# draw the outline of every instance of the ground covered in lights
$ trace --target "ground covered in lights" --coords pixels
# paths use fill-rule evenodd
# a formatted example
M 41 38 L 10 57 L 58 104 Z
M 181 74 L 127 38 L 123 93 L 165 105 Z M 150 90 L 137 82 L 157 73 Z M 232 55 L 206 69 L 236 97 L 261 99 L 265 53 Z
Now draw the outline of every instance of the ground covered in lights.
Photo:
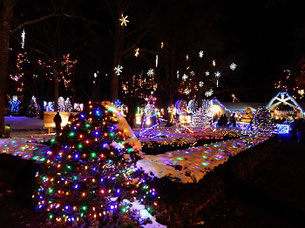
M 254 146 L 268 143 L 266 136 L 252 135 L 247 132 L 241 132 L 237 129 L 208 129 L 204 131 L 199 129 L 173 128 L 163 128 L 157 130 L 145 132 L 139 136 L 143 146 L 148 148 L 156 146 L 160 148 L 167 146 L 168 151 L 163 151 L 159 154 L 146 154 L 137 164 L 137 166 L 143 168 L 145 172 L 156 177 L 160 183 L 161 189 L 168 183 L 173 183 L 174 188 L 184 192 L 188 189 L 190 194 L 197 194 L 198 196 L 193 199 L 200 202 L 204 205 L 200 210 L 196 209 L 196 215 L 189 219 L 185 218 L 177 219 L 177 224 L 184 225 L 180 222 L 185 222 L 190 224 L 199 226 L 203 224 L 210 226 L 217 224 L 223 227 L 223 224 L 216 219 L 226 219 L 232 217 L 236 220 L 241 218 L 245 219 L 240 225 L 244 225 L 248 221 L 244 217 L 252 217 L 261 213 L 261 220 L 267 219 L 264 208 L 254 212 L 254 208 L 242 199 L 232 197 L 226 193 L 212 194 L 207 197 L 200 198 L 199 196 L 194 189 L 208 187 L 213 190 L 213 187 L 206 185 L 206 181 L 210 180 L 212 171 L 220 165 L 226 163 L 230 157 L 236 156 L 241 152 L 251 148 L 255 150 Z M 21 137 L 10 139 L 0 139 L 0 152 L 21 157 L 25 159 L 30 159 L 40 162 L 44 161 L 44 154 L 48 146 L 43 144 L 55 136 L 38 136 L 34 137 Z M 21 203 L 16 203 L 12 191 L 6 187 L 3 183 L 0 183 L 0 189 L 1 195 L 0 206 L 8 205 L 6 209 L 1 209 L 1 215 L 10 214 L 4 220 L 6 225 L 10 223 L 23 227 L 28 226 L 37 227 L 39 223 L 43 224 L 43 219 L 40 215 L 34 216 L 32 210 L 26 207 Z M 181 209 L 174 209 L 169 206 L 164 209 L 156 216 L 161 223 L 172 225 L 166 218 L 166 214 L 171 214 L 173 218 L 182 214 L 189 214 L 182 211 L 190 207 L 184 204 L 190 203 L 180 198 L 176 203 L 170 202 L 172 198 L 166 200 L 166 204 L 178 206 L 181 200 Z M 269 167 L 275 164 L 267 162 L 264 166 L 260 165 L 256 165 L 255 169 L 263 175 L 263 170 L 267 169 L 268 172 L 275 172 Z M 261 176 L 255 173 L 254 178 L 260 186 L 263 181 Z M 233 226 L 238 225 L 238 222 L 232 221 L 228 223 Z M 275 223 L 282 222 L 283 218 L 277 218 Z M 269 147 L 268 156 L 273 156 Z M 258 221 L 261 225 L 264 221 Z M 137 136 L 141 132 L 136 132 Z M 252 213 L 252 215 L 246 215 L 248 213 Z M 165 182 L 161 182 L 165 178 Z M 151 224 L 153 228 L 155 224 Z M 240 188 L 245 188 L 246 185 Z M 245 191 L 252 191 L 248 189 Z

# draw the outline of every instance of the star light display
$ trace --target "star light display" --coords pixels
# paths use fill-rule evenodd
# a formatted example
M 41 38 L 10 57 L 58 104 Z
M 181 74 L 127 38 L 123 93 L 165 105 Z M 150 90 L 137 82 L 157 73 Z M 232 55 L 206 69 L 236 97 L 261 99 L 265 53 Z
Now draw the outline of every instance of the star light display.
M 119 20 L 121 21 L 121 25 L 122 27 L 127 26 L 127 23 L 129 23 L 129 20 L 127 20 L 128 16 L 123 17 L 125 16 L 122 14 L 121 13 L 121 18 Z
M 211 75 L 210 74 L 210 72 L 206 71 L 205 74 L 207 76 Z
M 117 76 L 118 75 L 119 76 L 122 72 L 123 67 L 120 65 L 119 65 L 115 67 L 114 70 Z
M 203 87 L 204 83 L 205 82 L 201 81 L 199 83 L 199 87 Z
M 158 197 L 156 190 L 149 186 L 150 178 L 135 166 L 136 161 L 140 158 L 140 144 L 124 119 L 114 105 L 109 102 L 103 102 L 99 104 L 89 103 L 89 109 L 74 118 L 71 124 L 67 125 L 56 139 L 51 140 L 51 150 L 47 151 L 43 169 L 36 175 L 39 185 L 37 192 L 33 197 L 38 201 L 36 208 L 47 212 L 49 221 L 59 224 L 67 224 L 76 226 L 96 224 L 97 220 L 101 226 L 109 226 L 122 223 L 127 221 L 131 222 L 135 220 L 132 215 L 131 204 L 124 203 L 124 199 L 130 202 L 136 201 L 157 206 Z M 147 207 L 147 211 L 152 211 L 151 207 Z

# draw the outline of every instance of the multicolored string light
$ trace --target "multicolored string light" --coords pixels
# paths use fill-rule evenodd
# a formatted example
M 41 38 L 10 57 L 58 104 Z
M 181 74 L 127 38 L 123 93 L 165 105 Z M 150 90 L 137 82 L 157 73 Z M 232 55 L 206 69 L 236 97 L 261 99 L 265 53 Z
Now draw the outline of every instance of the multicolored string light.
M 87 111 L 81 113 L 73 120 L 71 124 L 65 127 L 60 135 L 55 139 L 51 140 L 52 145 L 51 150 L 47 151 L 45 166 L 43 170 L 37 176 L 39 183 L 39 187 L 35 197 L 37 201 L 37 208 L 48 212 L 49 220 L 59 222 L 57 223 L 84 224 L 88 221 L 91 225 L 94 221 L 98 221 L 104 225 L 116 219 L 128 218 L 132 218 L 132 211 L 129 209 L 130 205 L 123 204 L 123 200 L 126 199 L 132 202 L 136 200 L 144 204 L 149 202 L 156 206 L 158 198 L 156 189 L 149 186 L 149 178 L 140 170 L 133 166 L 140 157 L 139 151 L 127 140 L 131 139 L 126 128 L 122 129 L 118 127 L 119 117 L 121 115 L 114 105 L 105 103 L 99 104 L 94 104 L 90 103 Z

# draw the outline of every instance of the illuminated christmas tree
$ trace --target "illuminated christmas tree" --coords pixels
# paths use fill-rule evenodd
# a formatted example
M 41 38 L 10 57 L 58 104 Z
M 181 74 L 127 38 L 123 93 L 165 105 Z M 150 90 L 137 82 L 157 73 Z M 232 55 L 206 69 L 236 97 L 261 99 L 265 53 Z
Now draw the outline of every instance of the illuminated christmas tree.
M 28 104 L 27 112 L 27 116 L 34 117 L 34 116 L 38 116 L 39 114 L 40 108 L 38 104 L 37 103 L 35 96 L 32 96 L 32 98 L 29 105 Z
M 271 133 L 273 132 L 275 127 L 275 123 L 268 109 L 264 106 L 260 106 L 257 110 L 254 116 L 253 121 L 253 128 L 260 132 L 267 132 Z
M 135 162 L 141 157 L 140 150 L 141 144 L 133 133 L 126 121 L 111 102 L 103 102 L 99 104 L 89 104 L 89 109 L 81 113 L 73 119 L 72 123 L 66 126 L 58 137 L 52 141 L 51 150 L 47 152 L 45 167 L 38 176 L 39 187 L 35 197 L 38 202 L 37 208 L 47 211 L 49 220 L 60 224 L 65 223 L 76 225 L 88 225 L 97 224 L 105 226 L 112 226 L 125 223 L 139 225 L 135 213 L 131 208 L 131 202 L 135 201 L 147 205 L 154 203 L 155 206 L 157 198 L 155 189 L 148 186 L 149 178 L 140 170 L 135 167 Z

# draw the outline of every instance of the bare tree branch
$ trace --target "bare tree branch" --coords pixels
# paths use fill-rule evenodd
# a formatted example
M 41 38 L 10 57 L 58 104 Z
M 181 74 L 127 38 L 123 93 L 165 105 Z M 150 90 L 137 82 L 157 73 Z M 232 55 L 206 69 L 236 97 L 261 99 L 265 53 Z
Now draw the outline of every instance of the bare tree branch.
M 147 26 L 145 25 L 143 26 L 142 26 L 128 33 L 125 34 L 127 35 L 124 35 L 123 39 L 124 37 L 124 39 L 136 33 L 137 33 L 142 30 L 147 28 Z
M 17 26 L 12 30 L 11 29 L 11 33 L 14 33 L 25 26 L 28 25 L 40 22 L 47 19 L 57 16 L 62 16 L 55 13 L 53 13 L 45 16 L 42 16 L 42 17 L 31 20 L 26 21 L 22 23 Z
M 98 21 L 92 20 L 85 17 L 75 15 L 67 14 L 63 14 L 63 16 L 70 18 L 79 19 L 84 22 L 88 22 L 94 24 L 100 24 L 100 22 Z
M 136 47 L 138 44 L 146 34 L 148 31 L 146 31 L 148 30 L 144 31 L 138 39 L 132 46 L 128 48 L 124 51 L 122 52 L 122 56 L 123 56 Z

